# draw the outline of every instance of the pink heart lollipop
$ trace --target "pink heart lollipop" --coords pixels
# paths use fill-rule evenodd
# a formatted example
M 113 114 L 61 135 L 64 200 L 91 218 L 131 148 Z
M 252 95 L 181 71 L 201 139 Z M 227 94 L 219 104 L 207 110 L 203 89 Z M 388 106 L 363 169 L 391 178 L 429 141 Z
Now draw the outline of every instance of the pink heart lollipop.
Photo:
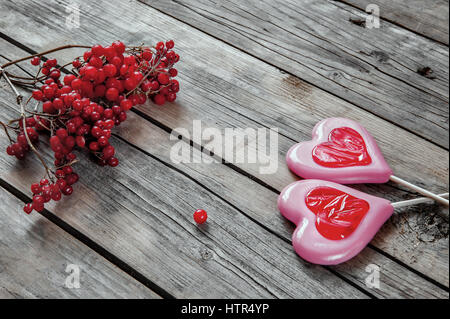
M 363 126 L 353 120 L 342 118 L 330 118 L 321 121 L 313 129 L 311 141 L 296 144 L 289 150 L 286 158 L 288 167 L 296 174 L 304 178 L 313 178 L 327 180 L 344 184 L 371 183 L 385 183 L 391 180 L 431 198 L 446 206 L 450 205 L 448 201 L 426 190 L 394 176 L 391 169 L 385 160 L 375 140 Z
M 402 207 L 425 202 L 430 199 L 418 199 L 392 204 L 387 200 L 366 194 L 348 187 L 331 182 L 318 180 L 302 180 L 294 183 L 286 187 L 279 196 L 278 207 L 283 216 L 297 225 L 292 237 L 293 246 L 296 252 L 304 259 L 312 263 L 324 265 L 336 265 L 351 259 L 361 251 L 372 239 L 381 227 L 394 212 L 394 207 Z M 448 196 L 447 193 L 440 196 Z

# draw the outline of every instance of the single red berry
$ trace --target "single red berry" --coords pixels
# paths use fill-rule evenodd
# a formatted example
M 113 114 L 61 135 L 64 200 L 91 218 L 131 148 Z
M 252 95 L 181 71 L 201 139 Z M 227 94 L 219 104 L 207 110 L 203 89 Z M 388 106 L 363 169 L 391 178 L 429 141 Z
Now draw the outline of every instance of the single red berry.
M 33 204 L 36 205 L 44 204 L 44 200 L 45 201 L 43 196 L 39 195 L 35 195 L 34 197 L 33 195 Z
M 121 101 L 120 106 L 122 110 L 126 112 L 126 111 L 130 110 L 133 106 L 133 104 L 131 100 L 125 99 Z
M 63 170 L 66 176 L 73 173 L 73 168 L 70 166 L 66 166 L 62 168 L 64 169 Z
M 73 67 L 77 68 L 81 67 L 82 64 L 79 59 L 77 59 L 72 62 Z
M 123 54 L 125 51 L 125 45 L 120 41 L 116 41 L 114 42 L 113 42 L 112 46 L 116 51 L 119 54 Z
M 71 195 L 73 193 L 73 189 L 72 186 L 68 185 L 60 191 L 62 192 L 62 193 L 67 196 Z
M 106 77 L 112 77 L 116 75 L 117 71 L 117 69 L 115 65 L 111 64 L 106 64 L 103 68 L 103 70 L 105 74 Z
M 60 200 L 62 196 L 60 191 L 54 191 L 53 193 L 52 191 L 51 198 L 51 199 L 55 201 L 59 201 Z
M 105 147 L 102 152 L 103 153 L 103 157 L 105 160 L 109 159 L 114 156 L 115 152 L 115 148 L 113 146 L 109 145 Z
M 42 73 L 43 74 L 47 76 L 50 74 L 50 68 L 44 67 L 43 67 L 41 71 Z
M 64 140 L 68 135 L 68 134 L 67 130 L 63 128 L 60 128 L 56 130 L 56 135 L 60 140 Z
M 41 178 L 40 185 L 43 186 L 50 184 L 49 183 L 48 179 L 44 179 L 46 178 L 42 179 Z
M 31 64 L 35 66 L 39 65 L 41 61 L 39 57 L 35 57 L 31 59 Z
M 119 90 L 116 88 L 112 87 L 107 90 L 105 95 L 108 100 L 111 101 L 116 101 L 118 99 L 119 95 Z
M 179 74 L 178 73 L 177 69 L 173 68 L 171 68 L 170 70 L 169 68 L 169 73 L 171 77 L 175 77 Z
M 158 80 L 160 84 L 164 85 L 169 84 L 170 79 L 168 74 L 163 73 L 159 73 L 158 76 Z
M 63 190 L 67 185 L 67 183 L 65 179 L 63 178 L 59 178 L 61 179 L 58 179 L 57 183 L 56 183 L 60 190 Z
M 44 95 L 42 91 L 40 90 L 34 90 L 32 93 L 33 98 L 38 101 L 41 101 L 43 99 Z
M 158 42 L 156 45 L 156 50 L 158 51 L 162 51 L 164 48 L 165 47 L 164 42 Z
M 31 203 L 29 203 L 25 205 L 23 209 L 26 214 L 30 214 L 31 213 L 33 209 L 33 204 Z
M 58 179 L 60 178 L 64 178 L 65 176 L 65 174 L 63 170 L 61 169 L 57 169 L 59 170 L 56 170 L 55 174 Z
M 89 149 L 94 152 L 98 151 L 100 148 L 99 144 L 97 143 L 99 142 L 91 142 L 89 145 Z
M 159 94 L 157 94 L 154 98 L 154 100 L 155 104 L 159 105 L 163 105 L 164 104 L 166 100 L 164 96 L 165 95 Z
M 6 148 L 8 149 L 6 150 L 8 155 L 13 156 L 15 155 L 15 153 L 14 149 L 12 145 L 10 145 Z
M 94 45 L 91 50 L 92 51 L 92 55 L 97 56 L 95 57 L 99 57 L 102 56 L 104 53 L 104 48 L 100 45 Z
M 33 194 L 37 194 L 41 193 L 41 186 L 37 183 L 35 183 L 31 185 L 31 190 Z
M 82 136 L 77 136 L 76 139 L 76 143 L 78 147 L 83 148 L 85 146 L 86 142 L 84 137 Z
M 120 161 L 116 158 L 114 157 L 110 157 L 112 158 L 109 158 L 107 162 L 109 166 L 114 167 L 118 166 L 119 162 Z
M 61 74 L 59 70 L 57 69 L 53 70 L 50 74 L 50 77 L 56 80 L 57 79 L 59 78 Z
M 142 53 L 142 58 L 147 61 L 150 61 L 151 60 L 153 55 L 152 51 L 148 50 L 144 50 Z
M 95 80 L 97 76 L 98 71 L 96 67 L 92 66 L 87 66 L 85 70 L 85 78 L 88 80 Z
M 175 95 L 177 94 L 172 92 L 168 94 L 167 97 L 167 101 L 169 102 L 173 102 L 175 101 L 177 96 Z
M 81 89 L 83 80 L 76 78 L 78 79 L 74 79 L 71 83 L 71 87 L 75 90 Z
M 173 40 L 170 40 L 166 42 L 166 46 L 168 50 L 169 48 L 169 50 L 173 48 L 174 46 L 175 45 Z
M 50 67 L 56 67 L 57 63 L 57 60 L 55 59 L 48 59 L 46 62 L 47 66 Z
M 197 224 L 202 224 L 206 222 L 208 216 L 206 211 L 201 209 L 194 212 L 194 219 Z
M 60 98 L 56 98 L 53 100 L 52 107 L 55 109 L 59 110 L 63 110 L 64 106 L 64 102 Z M 49 101 L 48 101 L 48 102 L 52 103 Z

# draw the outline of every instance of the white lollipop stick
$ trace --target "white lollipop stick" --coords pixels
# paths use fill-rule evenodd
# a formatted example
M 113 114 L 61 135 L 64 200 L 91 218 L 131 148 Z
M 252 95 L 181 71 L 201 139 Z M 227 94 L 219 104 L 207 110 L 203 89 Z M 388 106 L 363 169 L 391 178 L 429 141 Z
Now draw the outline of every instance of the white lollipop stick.
M 418 198 L 410 200 L 402 201 L 390 204 L 395 208 L 400 208 L 407 207 L 419 204 L 427 203 L 431 203 L 433 202 L 432 199 L 425 197 L 421 197 L 423 198 Z M 449 193 L 445 193 L 444 194 L 436 195 L 437 196 L 441 197 L 439 198 L 449 197 Z
M 449 200 L 445 199 L 439 195 L 437 195 L 420 187 L 410 183 L 402 179 L 395 176 L 391 176 L 390 179 L 391 181 L 408 188 L 417 192 L 418 193 L 428 197 L 445 206 L 449 207 Z

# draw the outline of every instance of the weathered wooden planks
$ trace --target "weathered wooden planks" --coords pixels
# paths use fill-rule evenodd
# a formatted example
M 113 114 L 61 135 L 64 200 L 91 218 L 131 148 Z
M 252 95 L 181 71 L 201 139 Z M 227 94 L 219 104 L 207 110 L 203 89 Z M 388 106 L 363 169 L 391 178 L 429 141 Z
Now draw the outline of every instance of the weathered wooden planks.
M 75 188 L 76 195 L 49 206 L 49 210 L 78 230 L 130 265 L 149 279 L 176 297 L 191 298 L 242 298 L 246 297 L 323 298 L 363 298 L 367 296 L 324 268 L 310 265 L 297 257 L 288 243 L 274 236 L 224 201 L 185 175 L 117 139 L 112 140 L 123 155 L 119 168 L 101 169 L 94 167 L 84 155 L 76 169 L 82 173 L 81 181 Z M 30 183 L 41 178 L 43 173 L 40 164 L 32 159 L 17 163 L 14 158 L 0 154 L 0 176 L 22 192 L 27 192 Z M 197 227 L 192 220 L 192 213 L 201 206 L 211 213 L 207 227 Z M 0 86 L 1 120 L 14 113 L 5 102 L 12 94 L 5 94 L 4 86 Z M 7 142 L 3 138 L 0 142 L 0 149 L 6 148 Z M 44 155 L 47 160 L 51 160 L 47 147 Z
M 69 235 L 39 214 L 27 215 L 22 212 L 23 203 L 0 186 L 0 298 L 160 298 L 158 295 L 107 261 L 102 257 Z M 70 289 L 65 286 L 66 278 L 74 271 L 70 269 L 66 274 L 66 267 L 71 264 L 80 266 L 80 287 Z
M 231 0 L 211 1 L 213 0 L 150 1 L 142 0 L 147 4 L 261 59 L 342 98 L 424 137 L 448 148 L 448 47 L 424 38 L 402 28 L 383 21 L 380 29 L 367 29 L 349 22 L 350 18 L 365 20 L 366 14 L 347 5 L 336 2 L 310 0 L 306 1 L 287 1 L 265 0 L 237 1 Z M 422 76 L 416 71 L 427 66 L 434 70 L 433 79 Z
M 237 207 L 246 214 L 286 240 L 290 240 L 294 228 L 278 213 L 277 202 L 278 194 L 241 175 L 231 168 L 221 164 L 184 163 L 175 166 Z M 338 267 L 334 267 L 341 275 L 363 287 L 368 274 L 364 269 L 372 263 L 378 265 L 382 268 L 381 289 L 371 289 L 370 292 L 378 297 L 385 298 L 440 298 L 449 294 L 447 293 L 377 252 L 371 248 L 366 248 L 357 258 Z M 170 162 L 170 156 L 171 148 L 174 142 L 169 142 L 166 133 L 151 124 L 146 124 L 144 119 L 135 115 L 131 115 L 126 124 L 118 130 L 118 134 L 122 137 L 166 162 Z M 421 206 L 412 211 L 423 214 L 433 214 L 437 207 Z M 403 226 L 404 236 L 415 236 L 416 232 Z M 141 134 L 133 134 L 132 127 L 141 127 Z M 198 158 L 199 152 L 192 150 L 192 156 Z M 442 264 L 438 263 L 439 267 L 445 268 L 445 260 Z M 373 192 L 372 188 L 368 187 L 364 191 Z M 418 257 L 419 263 L 422 257 Z M 436 260 L 432 256 L 430 260 Z M 438 271 L 446 271 L 434 268 Z M 445 249 L 441 252 L 445 254 Z
M 380 10 L 380 16 L 384 19 L 391 21 L 408 29 L 446 44 L 449 45 L 449 4 L 448 0 L 398 0 L 394 1 L 384 0 L 338 0 L 357 7 L 364 11 L 368 4 L 375 4 L 379 6 Z
M 276 207 L 276 194 L 272 192 L 221 164 L 212 166 L 198 164 L 178 166 L 185 173 L 194 178 L 199 183 L 204 184 L 207 189 L 212 189 L 222 195 L 233 204 L 240 205 L 242 210 L 252 218 L 270 228 L 288 240 L 293 228 L 278 214 Z M 401 298 L 446 298 L 446 292 L 438 288 L 388 259 L 370 249 L 366 249 L 359 257 L 344 265 L 336 268 L 337 272 L 363 287 L 368 274 L 364 271 L 366 266 L 374 263 L 380 266 L 383 273 L 380 290 L 369 291 L 378 297 Z M 118 131 L 125 138 L 133 136 L 138 145 L 148 148 L 160 159 L 164 161 L 169 161 L 170 144 L 167 133 L 152 125 L 136 115 L 132 115 L 128 123 Z M 66 204 L 60 204 L 56 206 L 58 212 L 65 209 Z M 136 134 L 132 127 L 138 127 L 142 128 L 141 134 Z M 209 208 L 209 212 L 218 213 L 217 206 Z M 76 196 L 86 196 L 83 192 L 79 193 L 77 188 Z M 75 204 L 75 209 L 80 209 L 79 205 Z M 81 170 L 87 173 L 89 168 Z M 280 268 L 284 262 L 280 259 Z M 100 191 L 99 196 L 105 196 Z M 247 201 L 250 196 L 253 201 Z M 209 256 L 208 249 L 205 254 Z M 397 278 L 402 279 L 399 283 Z M 236 198 L 240 194 L 241 198 Z M 68 205 L 73 205 L 69 201 Z M 73 202 L 78 201 L 74 198 Z
M 276 207 L 277 194 L 238 173 L 225 165 L 187 164 L 175 166 L 193 178 L 199 183 L 218 194 L 229 202 L 242 210 L 246 214 L 286 240 L 290 240 L 292 228 L 279 214 Z M 378 297 L 391 298 L 446 298 L 447 294 L 425 280 L 380 254 L 368 248 L 357 258 L 342 266 L 336 267 L 337 272 L 364 288 L 367 275 L 365 268 L 370 264 L 376 264 L 381 267 L 383 274 L 381 281 L 381 288 L 369 291 Z M 130 142 L 146 150 L 164 162 L 170 162 L 169 154 L 172 143 L 168 139 L 167 133 L 138 116 L 130 114 L 127 122 L 117 131 L 120 136 Z M 18 49 L 13 47 L 9 44 L 4 43 L 5 51 L 16 57 Z M 133 128 L 140 127 L 138 135 Z
M 42 45 L 47 48 L 66 38 L 74 40 L 78 39 L 92 42 L 102 38 L 106 41 L 116 39 L 118 33 L 138 43 L 145 39 L 142 32 L 131 33 L 127 30 L 131 24 L 135 30 L 145 30 L 161 37 L 165 31 L 150 28 L 145 22 L 151 18 L 156 26 L 163 25 L 168 28 L 169 36 L 177 39 L 183 55 L 183 63 L 181 67 L 183 91 L 180 97 L 180 104 L 152 109 L 146 112 L 169 127 L 190 127 L 193 119 L 203 119 L 205 126 L 221 127 L 254 127 L 262 125 L 279 126 L 282 134 L 289 135 L 294 139 L 306 139 L 315 122 L 326 116 L 344 114 L 362 122 L 373 133 L 380 143 L 395 171 L 401 176 L 410 176 L 412 181 L 417 181 L 437 191 L 447 187 L 448 154 L 436 147 L 363 111 L 358 110 L 347 104 L 318 91 L 292 77 L 281 75 L 273 68 L 269 68 L 263 64 L 211 39 L 192 29 L 180 25 L 148 8 L 137 6 L 143 19 L 138 21 L 132 10 L 123 10 L 121 18 L 115 19 L 109 30 L 98 28 L 95 34 L 88 32 L 92 27 L 83 24 L 76 37 L 69 31 L 62 29 L 44 35 Z M 435 250 L 435 243 L 420 243 L 417 251 L 407 251 L 406 247 L 414 247 L 416 236 L 404 236 L 407 242 L 401 249 L 395 246 L 391 236 L 398 233 L 391 231 L 385 240 L 391 244 L 386 250 L 407 264 L 414 259 L 419 259 L 412 267 L 445 284 L 448 283 L 448 261 L 445 257 L 445 249 L 446 237 L 442 238 L 437 242 L 443 242 L 443 249 Z M 284 164 L 283 156 L 293 141 L 280 135 L 280 168 L 276 176 L 257 176 L 279 190 L 295 178 L 288 171 Z M 395 199 L 404 194 L 387 187 L 373 188 L 373 193 Z M 432 262 L 445 271 L 429 271 L 429 265 L 415 255 L 420 255 L 422 248 L 432 257 Z M 27 36 L 27 30 L 21 30 L 22 38 L 27 45 L 34 45 L 31 36 Z M 218 51 L 222 52 L 211 61 L 199 58 L 199 52 L 211 57 Z M 257 170 L 247 167 L 242 167 L 256 176 Z M 190 47 L 190 43 L 199 43 L 200 49 Z M 187 28 L 191 37 L 183 42 Z M 422 167 L 422 162 L 426 162 L 428 166 L 420 170 L 416 167 Z M 221 64 L 217 65 L 216 59 L 221 59 Z M 257 122 L 248 120 L 248 118 L 256 118 Z M 93 7 L 92 12 L 101 8 Z M 416 145 L 411 149 L 408 145 Z M 396 139 L 391 141 L 394 135 Z

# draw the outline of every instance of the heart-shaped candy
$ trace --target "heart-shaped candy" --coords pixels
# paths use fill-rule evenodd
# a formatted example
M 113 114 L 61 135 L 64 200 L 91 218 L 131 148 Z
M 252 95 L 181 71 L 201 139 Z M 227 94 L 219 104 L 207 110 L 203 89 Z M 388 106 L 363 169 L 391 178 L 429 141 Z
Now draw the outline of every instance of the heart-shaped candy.
M 390 202 L 384 199 L 369 195 L 345 186 L 331 182 L 318 180 L 301 180 L 286 187 L 279 196 L 278 207 L 283 216 L 297 225 L 292 238 L 294 249 L 304 259 L 315 264 L 334 265 L 347 261 L 359 253 L 372 239 L 381 227 L 393 213 L 394 209 Z
M 358 132 L 348 127 L 340 127 L 331 131 L 328 142 L 321 143 L 314 148 L 312 154 L 314 161 L 318 164 L 322 166 L 335 168 L 338 167 L 363 166 L 368 165 L 373 161 L 368 153 L 364 140 Z
M 383 156 L 375 141 L 365 128 L 355 121 L 343 118 L 329 118 L 318 123 L 313 130 L 311 141 L 299 143 L 293 146 L 289 151 L 287 155 L 287 163 L 289 168 L 298 175 L 304 178 L 316 178 L 344 184 L 365 183 L 386 183 L 393 173 Z
M 307 207 L 316 215 L 316 227 L 320 234 L 326 238 L 334 240 L 340 240 L 346 238 L 352 234 L 368 211 L 370 207 L 367 201 L 355 197 L 334 188 L 328 187 L 318 187 L 309 192 L 305 199 Z

